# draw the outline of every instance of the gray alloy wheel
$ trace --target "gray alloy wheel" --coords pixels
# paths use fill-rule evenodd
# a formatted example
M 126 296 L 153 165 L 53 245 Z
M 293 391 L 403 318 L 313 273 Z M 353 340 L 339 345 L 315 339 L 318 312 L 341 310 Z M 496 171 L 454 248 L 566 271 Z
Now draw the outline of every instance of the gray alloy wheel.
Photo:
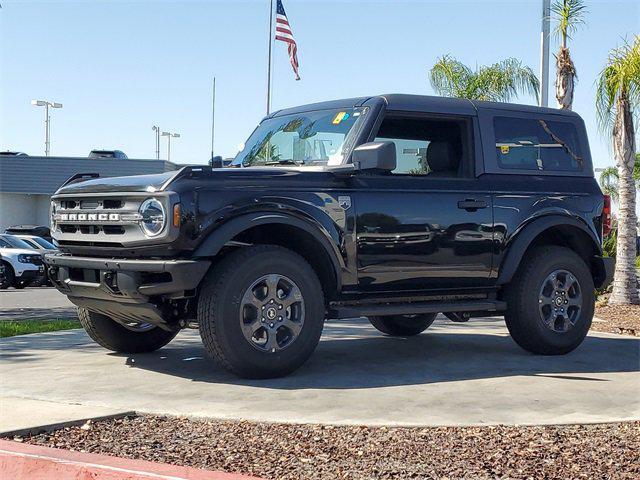
M 240 324 L 245 339 L 255 348 L 261 351 L 275 353 L 288 347 L 297 339 L 303 327 L 305 316 L 305 303 L 300 289 L 294 281 L 284 275 L 276 274 L 269 274 L 261 277 L 246 289 L 241 301 L 240 314 Z
M 572 328 L 580 317 L 583 303 L 582 291 L 578 279 L 572 274 L 566 270 L 556 270 L 549 274 L 542 284 L 539 294 L 539 310 L 542 321 L 546 327 L 555 332 L 567 332 Z

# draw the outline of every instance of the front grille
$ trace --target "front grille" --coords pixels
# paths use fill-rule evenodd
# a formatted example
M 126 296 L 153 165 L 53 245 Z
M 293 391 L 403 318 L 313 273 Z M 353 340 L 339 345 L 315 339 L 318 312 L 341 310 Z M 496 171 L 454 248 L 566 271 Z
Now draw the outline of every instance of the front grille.
M 139 216 L 138 211 L 141 204 L 149 196 L 136 194 L 111 195 L 107 194 L 103 196 L 90 195 L 84 196 L 66 196 L 52 199 L 55 210 L 56 225 L 52 235 L 62 245 L 85 245 L 119 246 L 124 241 L 142 241 L 146 239 L 138 223 Z

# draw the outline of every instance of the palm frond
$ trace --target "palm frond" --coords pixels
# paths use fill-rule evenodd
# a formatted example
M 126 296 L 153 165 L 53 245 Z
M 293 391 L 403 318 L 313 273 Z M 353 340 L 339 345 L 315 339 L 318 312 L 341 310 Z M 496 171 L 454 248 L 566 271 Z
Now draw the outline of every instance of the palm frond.
M 493 101 L 510 101 L 521 93 L 528 93 L 538 98 L 539 82 L 532 69 L 523 65 L 518 59 L 510 58 L 489 66 L 480 66 L 474 71 L 449 55 L 445 55 L 433 66 L 430 72 L 431 85 L 437 93 L 444 96 Z
M 604 193 L 609 195 L 616 203 L 618 199 L 618 189 L 619 173 L 617 167 L 608 167 L 602 171 L 600 175 L 600 184 L 602 189 Z
M 637 116 L 640 111 L 640 35 L 636 35 L 632 43 L 625 41 L 623 45 L 610 51 L 606 64 L 598 77 L 596 91 L 596 108 L 598 124 L 602 132 L 606 134 L 610 133 L 615 115 L 615 109 L 618 98 L 624 94 Z
M 564 46 L 566 43 L 566 39 L 570 39 L 580 26 L 585 24 L 584 16 L 589 12 L 583 0 L 556 0 L 551 6 L 551 17 L 555 20 L 556 26 L 553 33 L 559 38 Z
M 449 55 L 445 55 L 438 59 L 430 71 L 430 82 L 433 89 L 440 95 L 450 97 L 458 97 L 466 84 L 468 78 L 472 73 L 470 69 L 454 58 Z

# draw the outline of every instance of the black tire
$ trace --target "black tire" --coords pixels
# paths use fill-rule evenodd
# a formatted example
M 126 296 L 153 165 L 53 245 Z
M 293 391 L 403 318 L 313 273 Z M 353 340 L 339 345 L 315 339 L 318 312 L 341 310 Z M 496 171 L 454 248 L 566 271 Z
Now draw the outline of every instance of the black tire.
M 14 280 L 13 287 L 16 289 L 23 289 L 30 285 L 31 283 L 31 279 L 26 280 L 22 279 L 24 280 L 17 279 L 19 280 Z
M 506 289 L 507 310 L 505 316 L 506 324 L 510 334 L 517 344 L 529 352 L 544 355 L 561 355 L 571 352 L 581 344 L 588 332 L 593 318 L 595 305 L 595 289 L 590 270 L 581 257 L 568 248 L 552 246 L 538 248 L 527 254 L 516 275 Z M 555 313 L 550 314 L 551 321 L 547 325 L 543 319 L 541 291 L 548 277 L 558 271 L 565 271 L 570 273 L 579 286 L 581 308 L 575 312 L 575 317 L 566 331 L 555 331 L 555 326 L 564 324 L 561 316 L 554 321 Z
M 78 317 L 82 325 L 88 334 L 96 343 L 109 350 L 122 353 L 139 353 L 152 352 L 159 349 L 167 344 L 177 335 L 177 331 L 173 332 L 164 330 L 158 327 L 153 328 L 149 330 L 139 332 L 128 329 L 107 316 L 90 311 L 84 308 L 78 308 Z
M 432 325 L 438 313 L 429 313 L 431 314 L 407 315 L 379 316 L 369 317 L 369 321 L 375 328 L 381 332 L 391 336 L 414 336 L 420 334 Z
M 13 285 L 15 276 L 13 268 L 8 262 L 2 261 L 2 264 L 5 268 L 4 278 L 0 283 L 0 289 L 6 289 Z
M 304 258 L 285 248 L 271 245 L 260 245 L 242 248 L 231 253 L 209 272 L 200 290 L 198 306 L 198 319 L 201 338 L 208 353 L 221 367 L 243 378 L 273 378 L 286 375 L 297 369 L 311 356 L 319 341 L 324 325 L 325 307 L 323 290 L 316 273 Z M 243 332 L 241 317 L 244 313 L 243 298 L 254 284 L 262 278 L 274 274 L 288 278 L 297 285 L 303 304 L 304 319 L 298 335 L 291 334 L 291 343 L 276 351 L 263 350 L 246 338 Z M 259 317 L 263 315 L 256 306 L 256 319 L 251 321 L 248 329 L 259 328 L 265 339 L 271 339 L 272 331 L 277 343 L 278 333 L 284 325 L 258 325 Z

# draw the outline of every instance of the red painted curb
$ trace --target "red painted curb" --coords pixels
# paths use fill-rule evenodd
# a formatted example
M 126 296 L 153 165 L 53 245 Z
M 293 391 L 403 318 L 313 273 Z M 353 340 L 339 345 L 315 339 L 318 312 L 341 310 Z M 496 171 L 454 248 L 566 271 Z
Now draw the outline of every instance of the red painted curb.
M 59 479 L 70 480 L 260 480 L 256 477 L 212 471 L 180 466 L 87 453 L 31 445 L 10 441 L 0 440 L 0 478 L 15 480 L 55 480 Z

